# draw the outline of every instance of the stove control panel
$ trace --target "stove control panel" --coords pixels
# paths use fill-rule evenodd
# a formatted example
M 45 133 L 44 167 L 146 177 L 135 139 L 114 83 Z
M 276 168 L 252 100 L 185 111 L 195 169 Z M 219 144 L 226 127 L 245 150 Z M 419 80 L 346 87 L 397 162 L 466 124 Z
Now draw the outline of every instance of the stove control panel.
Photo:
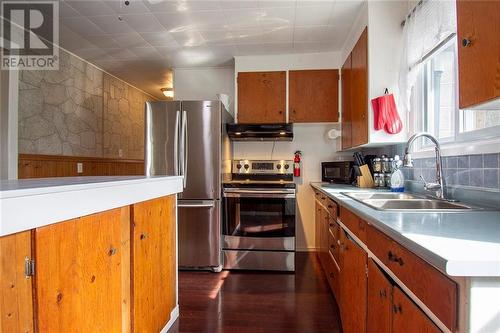
M 234 160 L 232 164 L 232 173 L 235 174 L 293 174 L 293 161 L 289 160 Z

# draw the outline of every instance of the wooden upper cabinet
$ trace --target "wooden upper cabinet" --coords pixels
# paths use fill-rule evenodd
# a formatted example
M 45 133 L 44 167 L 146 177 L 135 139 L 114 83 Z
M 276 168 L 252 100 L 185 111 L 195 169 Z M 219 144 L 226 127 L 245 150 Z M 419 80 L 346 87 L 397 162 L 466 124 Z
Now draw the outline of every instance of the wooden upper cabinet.
M 130 269 L 129 262 L 130 254 L 128 248 L 130 215 L 128 206 L 63 222 L 36 229 L 35 233 L 37 322 L 39 332 L 129 332 L 128 326 L 123 322 L 128 322 L 129 304 Z
M 237 117 L 238 123 L 244 124 L 247 123 L 286 123 L 286 71 L 278 71 L 276 72 L 239 72 L 237 77 L 238 93 L 238 106 Z
M 368 304 L 367 311 L 367 333 L 376 333 L 391 332 L 392 320 L 392 307 L 393 287 L 390 281 L 378 267 L 372 259 L 368 259 L 368 295 L 367 300 Z
M 338 107 L 338 88 L 339 76 L 338 69 L 323 69 L 319 70 L 293 70 L 289 71 L 289 121 L 293 123 L 322 122 L 337 122 L 339 118 Z
M 457 11 L 458 49 L 459 77 L 459 90 L 460 94 L 459 101 L 460 108 L 466 108 L 490 101 L 500 97 L 500 5 L 500 1 L 456 1 Z
M 341 135 L 342 149 L 347 149 L 352 147 L 352 130 L 351 97 L 351 72 L 352 66 L 351 62 L 352 56 L 350 53 L 341 69 L 341 78 L 342 104 L 341 111 L 342 115 L 341 120 Z
M 25 278 L 25 258 L 31 258 L 31 231 L 28 231 L 2 237 L 0 239 L 0 279 L 1 283 L 0 294 L 0 332 L 18 332 L 29 333 L 34 332 L 33 315 L 32 278 Z
M 352 127 L 352 147 L 368 143 L 368 55 L 367 51 L 368 47 L 368 33 L 366 27 L 358 40 L 351 53 L 351 74 L 350 81 L 351 85 L 350 89 L 351 95 L 350 99 L 351 103 L 350 107 Z
M 170 315 L 176 304 L 176 218 L 176 199 L 174 195 L 132 205 L 132 219 L 133 223 L 132 236 L 132 308 L 133 332 L 160 332 L 170 319 Z
M 392 333 L 442 333 L 434 323 L 397 287 L 394 287 L 393 298 L 393 326 Z

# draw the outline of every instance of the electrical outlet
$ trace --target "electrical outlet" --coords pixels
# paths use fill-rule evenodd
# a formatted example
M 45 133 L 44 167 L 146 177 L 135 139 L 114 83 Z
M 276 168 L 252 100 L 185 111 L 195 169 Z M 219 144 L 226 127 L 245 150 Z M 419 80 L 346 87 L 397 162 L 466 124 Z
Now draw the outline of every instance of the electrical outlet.
M 123 151 L 120 147 L 120 149 L 118 149 L 118 154 L 120 158 L 123 157 Z
M 83 173 L 83 163 L 79 162 L 77 164 L 77 173 Z

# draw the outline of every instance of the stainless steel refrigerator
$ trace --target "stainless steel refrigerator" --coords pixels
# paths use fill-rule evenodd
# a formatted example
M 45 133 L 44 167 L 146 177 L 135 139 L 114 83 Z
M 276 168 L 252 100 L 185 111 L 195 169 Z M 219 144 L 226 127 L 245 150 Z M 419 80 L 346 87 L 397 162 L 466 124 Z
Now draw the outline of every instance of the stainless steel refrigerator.
M 219 101 L 168 101 L 164 102 L 147 102 L 145 108 L 145 159 L 146 175 L 184 175 L 184 190 L 178 197 L 178 233 L 179 265 L 181 269 L 208 269 L 219 272 L 222 268 L 220 247 L 221 209 L 221 186 L 224 179 L 230 177 L 232 152 L 232 144 L 227 137 L 225 124 L 233 121 L 232 117 Z

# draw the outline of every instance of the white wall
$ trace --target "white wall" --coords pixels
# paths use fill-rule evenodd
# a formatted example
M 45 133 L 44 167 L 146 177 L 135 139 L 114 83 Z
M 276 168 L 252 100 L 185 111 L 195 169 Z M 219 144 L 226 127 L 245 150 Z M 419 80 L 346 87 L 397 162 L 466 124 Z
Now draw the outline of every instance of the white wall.
M 351 154 L 347 153 L 340 154 L 336 152 L 340 149 L 340 138 L 332 140 L 327 137 L 327 132 L 333 128 L 340 128 L 340 124 L 294 124 L 294 140 L 291 142 L 234 142 L 234 159 L 284 159 L 293 160 L 295 150 L 301 150 L 303 154 L 301 177 L 296 179 L 297 189 L 297 224 L 296 231 L 297 235 L 296 244 L 298 251 L 305 251 L 314 250 L 315 242 L 314 213 L 315 215 L 314 193 L 309 184 L 314 181 L 321 181 L 321 162 L 343 159 L 352 159 Z
M 16 179 L 18 174 L 18 76 L 19 72 L 14 70 L 9 71 L 1 70 L 0 73 L 0 179 Z
M 313 181 L 321 181 L 321 162 L 339 159 L 352 159 L 350 153 L 340 154 L 336 152 L 340 149 L 340 139 L 332 140 L 327 138 L 326 133 L 333 128 L 340 128 L 340 124 L 329 123 L 325 124 L 294 124 L 294 142 L 234 142 L 234 158 L 257 159 L 293 159 L 295 150 L 301 150 L 303 154 L 301 177 L 296 179 L 297 187 L 298 216 L 297 221 L 297 250 L 302 251 L 314 250 L 315 242 L 314 213 L 314 193 L 309 183 Z M 328 69 L 341 67 L 341 52 L 326 52 L 324 53 L 293 54 L 258 56 L 243 56 L 235 57 L 235 74 L 234 79 L 236 100 L 234 105 L 237 105 L 237 73 L 248 71 L 284 71 L 298 69 Z M 286 107 L 288 111 L 288 90 Z
M 216 100 L 216 94 L 220 93 L 227 94 L 231 100 L 230 110 L 233 114 L 234 96 L 234 67 L 223 67 L 219 68 L 213 67 L 207 68 L 173 68 L 173 76 L 174 98 L 177 100 Z
M 344 62 L 366 26 L 368 26 L 368 77 L 369 83 L 368 92 L 369 140 L 371 145 L 378 146 L 388 143 L 398 143 L 407 141 L 408 114 L 399 113 L 403 123 L 403 129 L 401 133 L 395 135 L 391 135 L 382 130 L 374 131 L 374 120 L 371 99 L 383 95 L 386 87 L 394 94 L 397 104 L 399 93 L 398 85 L 399 75 L 399 66 L 403 44 L 401 23 L 408 12 L 408 1 L 404 0 L 397 1 L 367 1 L 360 11 L 341 51 L 341 57 Z

